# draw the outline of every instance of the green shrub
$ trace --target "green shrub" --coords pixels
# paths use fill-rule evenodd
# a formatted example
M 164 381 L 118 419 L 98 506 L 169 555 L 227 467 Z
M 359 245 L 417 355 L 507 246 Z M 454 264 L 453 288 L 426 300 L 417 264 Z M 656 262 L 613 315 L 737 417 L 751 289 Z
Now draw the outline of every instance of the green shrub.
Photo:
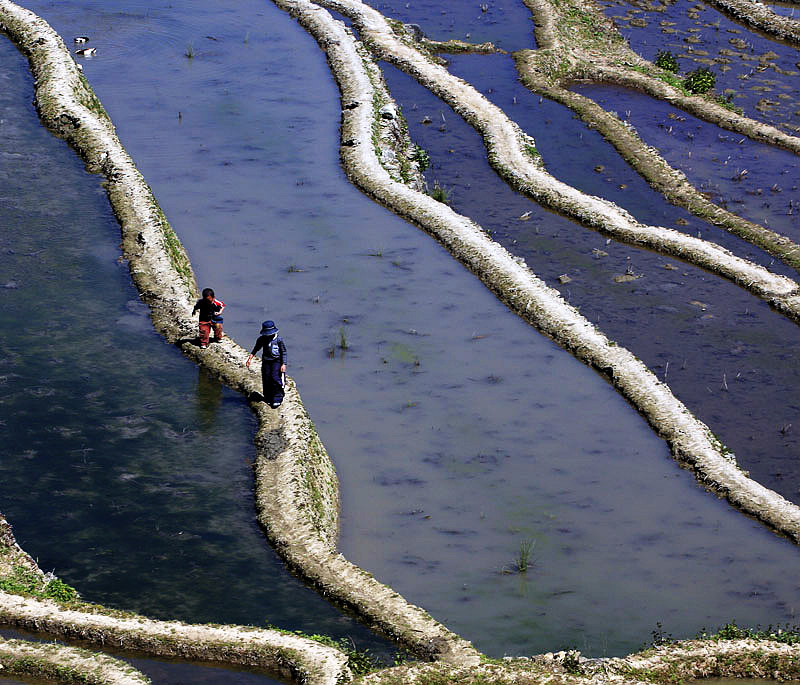
M 12 573 L 0 579 L 0 590 L 10 593 L 52 599 L 60 602 L 69 603 L 77 600 L 79 596 L 76 590 L 59 579 L 49 575 L 44 577 L 26 568 L 17 566 L 13 568 Z
M 294 631 L 297 634 L 325 645 L 342 651 L 348 657 L 348 666 L 353 673 L 357 675 L 363 675 L 379 669 L 384 666 L 377 657 L 370 653 L 368 649 L 358 650 L 350 639 L 343 637 L 338 640 L 325 635 L 317 634 L 308 635 L 300 631 Z
M 431 197 L 441 203 L 448 204 L 451 191 L 440 186 L 438 180 L 434 180 L 434 188 L 428 193 Z
M 78 593 L 74 588 L 55 577 L 46 585 L 43 591 L 43 596 L 61 602 L 72 602 L 78 600 Z
M 705 67 L 701 67 L 688 73 L 683 81 L 684 87 L 690 92 L 694 94 L 703 94 L 708 92 L 714 88 L 715 84 L 715 76 L 712 71 Z
M 676 57 L 669 51 L 660 50 L 657 54 L 654 64 L 664 70 L 673 73 L 678 73 L 679 67 Z
M 410 157 L 412 161 L 416 161 L 418 163 L 420 171 L 425 171 L 430 165 L 430 158 L 428 152 L 424 149 L 415 144 L 413 153 Z
M 709 634 L 704 630 L 696 636 L 700 639 L 721 640 L 749 639 L 774 641 L 791 645 L 800 644 L 800 626 L 787 624 L 783 627 L 770 625 L 764 630 L 759 626 L 754 628 L 740 627 L 733 621 L 726 624 L 715 633 Z

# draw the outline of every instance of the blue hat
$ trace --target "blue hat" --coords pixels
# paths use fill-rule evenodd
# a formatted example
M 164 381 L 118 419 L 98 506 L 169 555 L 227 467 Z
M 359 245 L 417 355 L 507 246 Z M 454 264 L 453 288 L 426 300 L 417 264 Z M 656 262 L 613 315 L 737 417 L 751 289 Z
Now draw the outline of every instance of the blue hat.
M 275 324 L 272 320 L 268 320 L 263 322 L 261 328 L 260 335 L 269 335 L 276 334 L 279 329 L 275 325 Z

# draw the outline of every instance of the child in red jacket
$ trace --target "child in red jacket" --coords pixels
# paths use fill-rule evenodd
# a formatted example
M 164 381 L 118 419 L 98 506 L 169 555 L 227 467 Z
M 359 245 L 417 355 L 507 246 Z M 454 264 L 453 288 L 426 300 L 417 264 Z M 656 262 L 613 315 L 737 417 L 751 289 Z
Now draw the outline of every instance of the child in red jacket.
M 221 314 L 225 307 L 224 302 L 216 299 L 213 289 L 209 288 L 205 288 L 202 292 L 202 297 L 196 303 L 192 311 L 192 314 L 199 311 L 199 340 L 201 348 L 208 348 L 211 330 L 213 326 L 216 341 L 218 342 L 222 339 L 223 335 L 222 325 L 223 321 Z

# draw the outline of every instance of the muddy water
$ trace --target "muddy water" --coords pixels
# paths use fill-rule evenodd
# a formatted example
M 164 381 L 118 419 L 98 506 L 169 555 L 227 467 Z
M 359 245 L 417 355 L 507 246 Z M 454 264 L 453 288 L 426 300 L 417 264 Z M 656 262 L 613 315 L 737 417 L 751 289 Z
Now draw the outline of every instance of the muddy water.
M 0 376 L 4 420 L 0 424 L 0 509 L 14 526 L 19 542 L 48 571 L 53 570 L 90 600 L 163 618 L 263 625 L 267 621 L 285 628 L 352 636 L 365 645 L 383 651 L 384 643 L 331 607 L 289 574 L 265 541 L 256 523 L 251 491 L 254 419 L 240 397 L 208 378 L 156 335 L 131 283 L 126 265 L 119 262 L 119 229 L 96 177 L 88 176 L 74 153 L 42 129 L 31 103 L 32 85 L 26 62 L 5 38 L 0 44 L 2 52 L 2 140 L 0 144 L 0 290 L 2 294 Z
M 675 634 L 687 635 L 735 617 L 743 623 L 790 621 L 798 588 L 786 570 L 796 563 L 796 549 L 698 489 L 669 459 L 666 448 L 601 379 L 518 321 L 430 239 L 369 201 L 347 184 L 337 158 L 338 96 L 318 47 L 288 18 L 268 3 L 242 2 L 233 13 L 212 3 L 178 3 L 170 11 L 132 2 L 123 13 L 95 2 L 30 3 L 64 35 L 89 34 L 99 50 L 96 59 L 84 61 L 85 71 L 191 255 L 202 285 L 212 285 L 228 304 L 225 327 L 246 345 L 266 316 L 276 319 L 289 346 L 290 369 L 343 481 L 342 551 L 494 656 L 575 646 L 594 654 L 621 654 L 641 645 L 659 620 Z M 530 570 L 523 575 L 513 570 L 523 544 L 531 544 Z M 691 328 L 702 326 L 699 310 L 680 311 Z M 611 313 L 617 292 L 613 291 L 595 306 Z M 479 164 L 480 152 L 469 147 L 465 172 Z M 518 216 L 514 198 L 495 211 Z M 542 220 L 539 228 L 557 233 L 561 225 Z M 706 361 L 700 357 L 684 374 L 691 377 Z M 616 266 L 624 271 L 625 252 L 618 252 Z M 493 194 L 475 195 L 495 207 Z M 334 346 L 345 334 L 347 350 Z M 626 318 L 639 307 L 628 303 Z

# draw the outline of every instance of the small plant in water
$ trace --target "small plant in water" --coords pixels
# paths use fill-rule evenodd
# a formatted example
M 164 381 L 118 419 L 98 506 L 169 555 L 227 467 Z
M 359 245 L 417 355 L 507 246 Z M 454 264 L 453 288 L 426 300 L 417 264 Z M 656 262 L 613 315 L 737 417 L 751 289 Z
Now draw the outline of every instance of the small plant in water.
M 661 622 L 656 622 L 656 629 L 651 632 L 652 638 L 650 646 L 656 647 L 673 644 L 675 640 L 671 634 L 664 631 Z
M 339 347 L 341 350 L 345 350 L 348 348 L 348 344 L 346 332 L 344 327 L 339 327 Z
M 678 73 L 679 67 L 676 57 L 669 51 L 659 50 L 656 57 L 655 62 L 654 60 L 655 65 L 664 70 L 673 73 Z
M 434 180 L 433 190 L 430 192 L 430 196 L 434 199 L 441 203 L 448 204 L 449 197 L 451 193 L 451 191 L 445 189 L 440 186 L 438 180 Z
M 535 541 L 529 539 L 527 540 L 523 540 L 520 544 L 520 548 L 516 563 L 516 568 L 519 573 L 526 573 L 532 563 L 531 558 L 531 554 L 535 546 Z
M 193 44 L 191 42 L 187 47 L 185 52 L 185 56 L 189 59 L 193 59 L 195 55 L 194 54 Z
M 694 94 L 703 94 L 708 92 L 714 88 L 716 80 L 714 73 L 706 67 L 701 67 L 688 73 L 683 81 L 684 87 L 690 92 Z

